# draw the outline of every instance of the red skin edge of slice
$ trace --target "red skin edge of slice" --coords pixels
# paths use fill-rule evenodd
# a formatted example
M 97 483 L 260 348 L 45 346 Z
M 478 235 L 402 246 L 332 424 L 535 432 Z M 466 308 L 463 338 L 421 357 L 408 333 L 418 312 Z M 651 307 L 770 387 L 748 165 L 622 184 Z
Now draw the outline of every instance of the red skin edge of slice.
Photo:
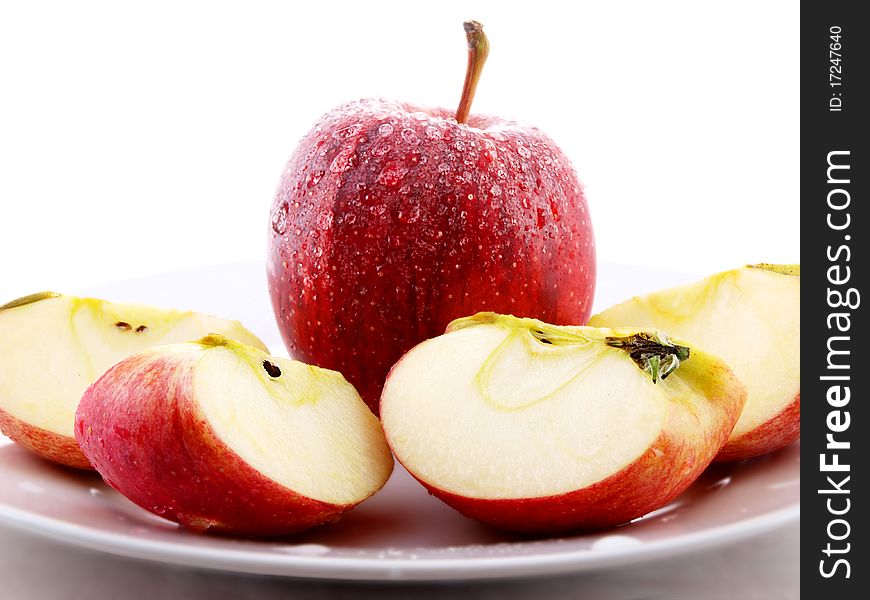
M 708 465 L 709 460 L 692 462 L 690 446 L 662 434 L 650 448 L 633 462 L 618 472 L 585 488 L 566 493 L 542 497 L 510 499 L 488 499 L 467 497 L 439 489 L 417 478 L 431 493 L 464 515 L 501 529 L 530 534 L 553 534 L 610 527 L 626 523 L 666 504 L 685 490 Z M 664 456 L 657 456 L 653 448 L 664 452 Z
M 794 442 L 800 438 L 800 392 L 794 400 L 778 414 L 756 428 L 733 440 L 728 441 L 716 457 L 713 462 L 727 462 L 752 458 L 775 451 Z
M 0 408 L 0 431 L 20 446 L 47 460 L 69 467 L 86 470 L 94 470 L 85 456 L 74 438 L 62 435 L 28 424 Z

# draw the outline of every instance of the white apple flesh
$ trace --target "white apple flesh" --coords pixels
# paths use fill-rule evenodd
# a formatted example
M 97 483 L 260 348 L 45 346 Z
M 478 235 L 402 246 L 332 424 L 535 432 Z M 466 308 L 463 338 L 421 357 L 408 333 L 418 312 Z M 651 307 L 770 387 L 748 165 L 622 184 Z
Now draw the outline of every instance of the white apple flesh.
M 255 348 L 211 334 L 198 342 L 170 345 L 145 350 L 113 366 L 85 392 L 76 414 L 76 436 L 84 453 L 109 485 L 143 508 L 195 530 L 261 536 L 285 535 L 330 521 L 382 488 L 391 473 L 393 461 L 378 421 L 349 383 L 338 373 L 291 360 L 273 357 Z
M 589 325 L 611 326 L 654 327 L 697 344 L 725 360 L 748 389 L 746 405 L 728 441 L 716 460 L 723 461 L 745 459 L 767 453 L 787 445 L 800 437 L 800 266 L 761 264 L 722 272 L 695 283 L 633 298 L 593 316 Z
M 265 349 L 261 341 L 238 322 L 195 312 L 119 303 L 44 292 L 16 300 L 0 307 L 0 430 L 15 442 L 45 458 L 69 466 L 86 469 L 91 467 L 74 440 L 73 425 L 75 411 L 84 390 L 110 366 L 133 353 L 151 346 L 197 339 L 209 333 L 219 333 Z
M 686 488 L 705 468 L 728 437 L 745 399 L 745 390 L 723 362 L 693 347 L 675 345 L 654 331 L 600 329 L 588 327 L 558 327 L 535 320 L 484 313 L 452 323 L 446 334 L 417 345 L 396 364 L 387 379 L 380 407 L 384 429 L 395 456 L 429 491 L 466 515 L 504 529 L 540 533 L 552 533 L 622 524 L 662 506 Z

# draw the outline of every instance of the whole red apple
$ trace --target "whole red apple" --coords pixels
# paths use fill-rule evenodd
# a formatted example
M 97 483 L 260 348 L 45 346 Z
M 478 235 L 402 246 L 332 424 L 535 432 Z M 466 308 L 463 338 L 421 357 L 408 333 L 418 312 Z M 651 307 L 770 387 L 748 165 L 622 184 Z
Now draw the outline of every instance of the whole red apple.
M 469 47 L 468 71 L 458 111 L 423 107 L 389 100 L 369 99 L 347 103 L 326 114 L 303 139 L 285 167 L 272 207 L 268 278 L 272 304 L 286 345 L 295 358 L 344 373 L 375 413 L 386 373 L 402 354 L 421 341 L 440 334 L 451 320 L 483 310 L 532 316 L 554 323 L 586 323 L 594 295 L 595 261 L 592 227 L 583 189 L 569 160 L 550 138 L 536 128 L 489 116 L 467 115 L 489 46 L 478 22 L 465 23 Z

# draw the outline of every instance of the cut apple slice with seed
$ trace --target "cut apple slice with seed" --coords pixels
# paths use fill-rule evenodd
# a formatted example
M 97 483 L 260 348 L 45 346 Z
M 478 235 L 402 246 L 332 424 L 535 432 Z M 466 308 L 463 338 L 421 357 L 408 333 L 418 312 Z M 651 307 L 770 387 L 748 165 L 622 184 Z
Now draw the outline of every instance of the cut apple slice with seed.
M 264 344 L 238 322 L 193 312 L 122 303 L 43 292 L 18 299 L 0 307 L 0 430 L 14 441 L 43 457 L 68 466 L 90 468 L 74 439 L 73 426 L 75 410 L 84 390 L 110 366 L 129 355 L 151 346 L 197 339 L 211 332 L 223 334 L 264 349 Z
M 109 484 L 141 507 L 192 529 L 260 536 L 285 535 L 336 519 L 340 514 L 378 491 L 388 479 L 394 463 L 379 423 L 351 385 L 339 373 L 280 358 L 214 334 L 197 342 L 151 348 L 128 358 L 113 367 L 85 392 L 76 414 L 76 436 L 85 455 Z
M 708 464 L 728 437 L 745 400 L 745 390 L 724 362 L 682 342 L 674 342 L 655 330 L 553 326 L 536 320 L 482 313 L 452 323 L 446 334 L 420 344 L 407 353 L 390 371 L 381 401 L 381 417 L 388 442 L 399 461 L 434 494 L 468 516 L 505 529 L 532 532 L 556 532 L 621 524 L 661 507 L 686 488 Z
M 654 327 L 693 342 L 725 360 L 747 387 L 748 394 L 746 405 L 729 439 L 716 460 L 721 461 L 749 458 L 775 450 L 796 440 L 800 435 L 800 265 L 759 264 L 724 272 L 695 283 L 633 298 L 592 317 L 589 325 L 612 326 Z

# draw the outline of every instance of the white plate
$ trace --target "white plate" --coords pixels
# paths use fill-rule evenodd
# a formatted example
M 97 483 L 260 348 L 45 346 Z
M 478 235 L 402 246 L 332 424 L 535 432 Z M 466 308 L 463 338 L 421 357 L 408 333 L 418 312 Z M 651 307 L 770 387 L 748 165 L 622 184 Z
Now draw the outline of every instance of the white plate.
M 457 580 L 577 572 L 660 558 L 757 534 L 794 520 L 799 516 L 799 443 L 764 458 L 730 465 L 712 467 L 675 502 L 630 524 L 609 531 L 550 538 L 531 538 L 501 533 L 468 520 L 432 497 L 398 466 L 384 490 L 347 514 L 340 521 L 288 539 L 264 541 L 197 535 L 142 510 L 103 484 L 98 475 L 72 471 L 41 461 L 0 437 L 0 521 L 75 544 L 119 555 L 229 571 L 299 577 L 366 580 Z M 263 265 L 256 263 L 240 263 L 121 282 L 90 289 L 88 293 L 112 299 L 153 303 L 201 310 L 240 319 L 276 351 L 282 348 L 267 298 Z M 695 279 L 691 276 L 608 264 L 600 266 L 597 309 L 634 294 Z

